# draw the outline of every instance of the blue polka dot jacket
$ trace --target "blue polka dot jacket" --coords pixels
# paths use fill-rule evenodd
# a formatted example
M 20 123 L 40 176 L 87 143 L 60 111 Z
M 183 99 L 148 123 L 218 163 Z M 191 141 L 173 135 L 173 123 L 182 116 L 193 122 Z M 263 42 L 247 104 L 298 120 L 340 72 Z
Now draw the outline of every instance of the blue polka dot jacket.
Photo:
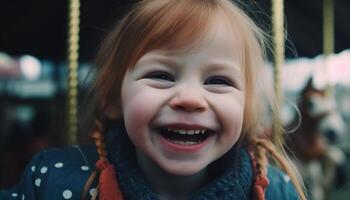
M 26 168 L 20 182 L 12 188 L 6 191 L 0 191 L 0 200 L 15 199 L 26 199 L 30 200 L 39 199 L 49 200 L 62 199 L 82 199 L 84 184 L 95 169 L 95 164 L 98 158 L 95 146 L 91 145 L 73 146 L 60 149 L 55 149 L 45 150 L 35 155 Z M 233 148 L 221 158 L 214 162 L 208 167 L 209 173 L 212 177 L 210 182 L 197 191 L 194 191 L 188 199 L 199 200 L 246 200 L 252 198 L 253 172 L 252 163 L 247 151 L 244 149 Z M 155 200 L 159 199 L 157 195 L 150 187 L 138 166 L 135 157 L 134 147 L 126 135 L 124 131 L 119 128 L 114 128 L 107 133 L 107 143 L 108 159 L 113 166 L 118 177 L 118 183 L 122 192 L 124 199 L 137 200 Z M 298 196 L 288 176 L 275 167 L 269 165 L 268 170 L 268 178 L 270 183 L 266 189 L 265 200 L 297 200 Z M 91 199 L 97 192 L 97 180 L 95 180 L 87 192 L 86 199 Z

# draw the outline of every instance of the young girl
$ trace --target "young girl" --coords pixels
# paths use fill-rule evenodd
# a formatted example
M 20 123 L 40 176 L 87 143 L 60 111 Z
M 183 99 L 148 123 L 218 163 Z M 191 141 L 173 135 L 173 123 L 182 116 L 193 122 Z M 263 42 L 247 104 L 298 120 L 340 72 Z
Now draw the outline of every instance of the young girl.
M 1 199 L 96 199 L 266 199 L 306 199 L 295 172 L 282 153 L 281 143 L 276 144 L 261 138 L 262 123 L 261 104 L 265 98 L 258 87 L 259 68 L 264 65 L 263 52 L 263 34 L 259 29 L 239 7 L 227 0 L 143 0 L 119 23 L 106 39 L 97 57 L 98 73 L 92 89 L 88 115 L 92 120 L 85 124 L 95 141 L 97 148 L 91 145 L 44 151 L 35 156 L 27 168 L 21 182 L 9 191 L 0 194 Z M 265 151 L 284 170 L 287 175 L 277 168 L 269 165 Z

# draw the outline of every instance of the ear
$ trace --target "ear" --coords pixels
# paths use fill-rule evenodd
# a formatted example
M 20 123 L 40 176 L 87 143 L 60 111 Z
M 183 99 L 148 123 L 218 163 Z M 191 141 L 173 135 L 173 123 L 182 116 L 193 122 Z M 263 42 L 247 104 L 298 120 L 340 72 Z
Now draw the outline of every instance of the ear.
M 305 88 L 313 88 L 313 78 L 314 77 L 310 76 L 305 86 Z
M 313 78 L 311 75 L 308 80 L 307 81 L 307 82 L 303 88 L 302 88 L 301 92 L 302 96 L 306 94 L 307 91 L 312 91 L 316 89 L 313 87 Z

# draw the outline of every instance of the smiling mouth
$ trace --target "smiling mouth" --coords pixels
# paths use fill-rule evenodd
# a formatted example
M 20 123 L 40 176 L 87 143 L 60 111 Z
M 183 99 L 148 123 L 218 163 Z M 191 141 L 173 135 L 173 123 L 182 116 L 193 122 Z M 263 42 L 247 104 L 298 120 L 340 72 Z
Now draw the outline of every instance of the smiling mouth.
M 204 129 L 182 130 L 184 129 L 174 129 L 163 127 L 162 128 L 158 128 L 158 133 L 169 142 L 180 145 L 196 145 L 202 143 L 214 133 L 212 130 Z

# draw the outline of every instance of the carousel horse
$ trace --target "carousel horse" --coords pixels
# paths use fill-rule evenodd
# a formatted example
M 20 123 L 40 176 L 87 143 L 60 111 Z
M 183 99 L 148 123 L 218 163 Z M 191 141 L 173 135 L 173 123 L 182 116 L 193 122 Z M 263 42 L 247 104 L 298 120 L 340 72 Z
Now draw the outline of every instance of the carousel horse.
M 337 109 L 334 96 L 329 95 L 328 89 L 316 89 L 312 83 L 312 78 L 310 78 L 306 85 L 302 90 L 299 98 L 298 107 L 300 111 L 301 122 L 295 132 L 289 134 L 286 140 L 289 149 L 296 158 L 295 162 L 300 171 L 311 199 L 320 200 L 329 199 L 330 193 L 335 186 L 340 186 L 346 182 L 345 154 L 337 147 L 337 143 L 342 139 L 345 133 L 346 129 L 345 123 Z M 288 126 L 295 126 L 297 118 Z

